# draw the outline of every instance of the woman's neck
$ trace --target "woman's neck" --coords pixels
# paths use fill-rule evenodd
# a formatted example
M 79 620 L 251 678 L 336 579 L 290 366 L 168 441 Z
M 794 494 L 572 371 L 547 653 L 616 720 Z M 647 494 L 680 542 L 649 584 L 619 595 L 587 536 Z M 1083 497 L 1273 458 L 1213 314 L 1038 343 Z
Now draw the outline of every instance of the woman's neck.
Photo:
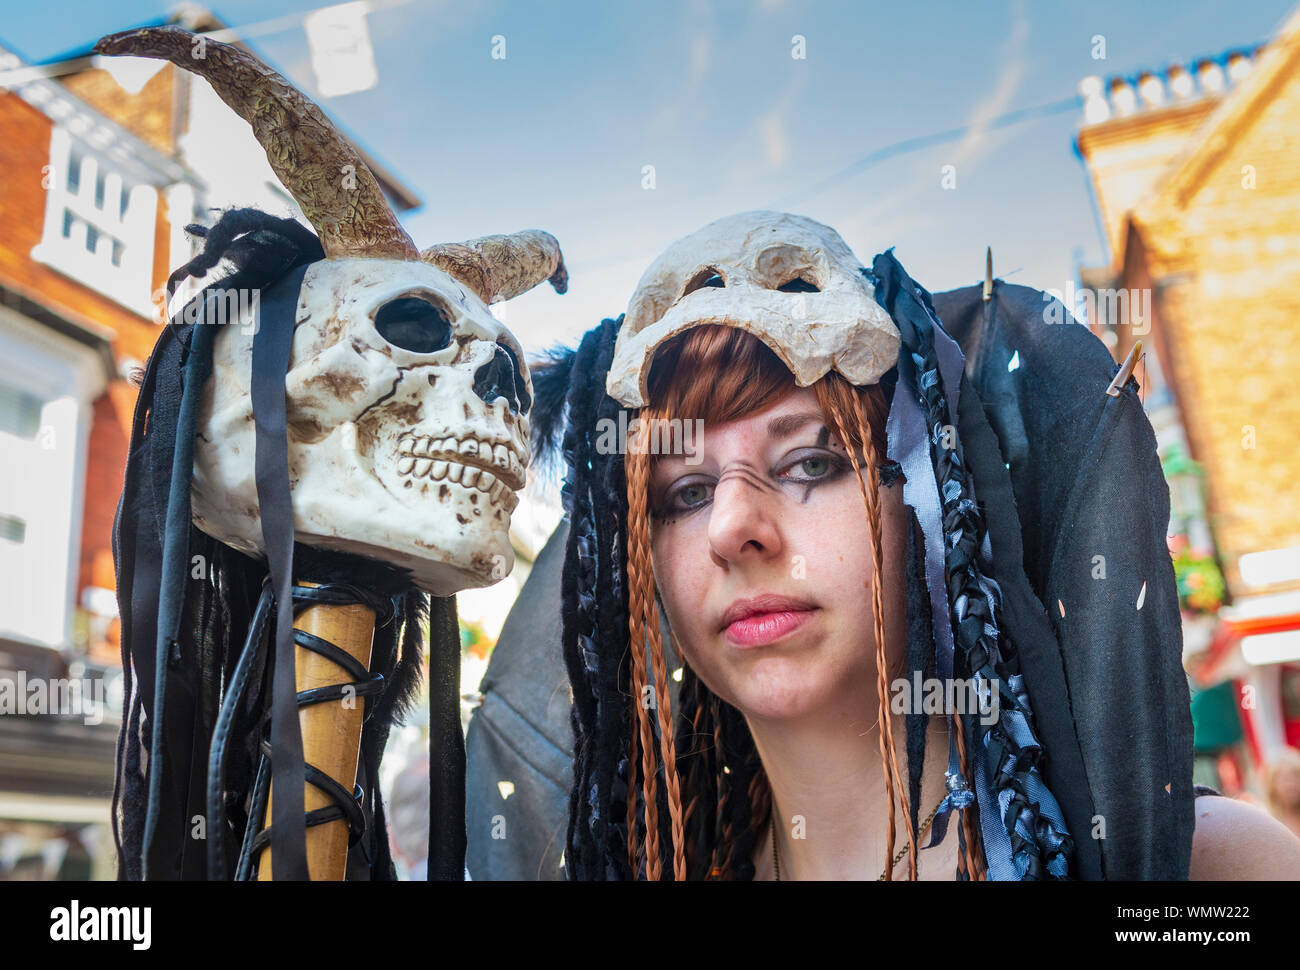
M 874 711 L 869 715 L 860 702 L 831 704 L 803 718 L 770 722 L 752 718 L 748 721 L 772 792 L 774 825 L 759 839 L 755 853 L 756 879 L 773 878 L 771 832 L 777 836 L 781 879 L 813 880 L 876 879 L 888 860 L 888 799 L 879 729 Z M 933 716 L 928 729 L 918 820 L 920 826 L 944 795 L 948 752 L 947 733 L 942 716 Z M 893 717 L 893 740 L 903 787 L 907 784 L 905 725 L 901 717 Z M 918 863 L 952 859 L 955 865 L 955 837 L 951 826 L 942 846 L 919 854 Z M 901 791 L 895 791 L 895 854 L 909 841 Z M 908 872 L 906 856 L 895 869 L 895 875 Z

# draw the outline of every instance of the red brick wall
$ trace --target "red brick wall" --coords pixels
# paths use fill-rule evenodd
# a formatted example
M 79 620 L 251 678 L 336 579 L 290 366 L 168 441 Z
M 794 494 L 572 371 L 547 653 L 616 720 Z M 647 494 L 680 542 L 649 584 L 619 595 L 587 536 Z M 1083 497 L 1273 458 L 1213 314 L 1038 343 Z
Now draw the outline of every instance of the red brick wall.
M 115 335 L 111 346 L 116 360 L 131 358 L 145 362 L 160 332 L 157 324 L 130 311 L 87 286 L 31 259 L 31 250 L 42 238 L 46 198 L 42 185 L 43 167 L 48 165 L 52 121 L 13 93 L 0 94 L 0 245 L 0 282 L 63 316 L 110 330 Z M 88 450 L 77 594 L 87 585 L 113 587 L 111 544 L 112 526 L 124 472 L 137 388 L 116 376 L 94 405 Z M 164 198 L 160 192 L 152 288 L 163 286 L 169 271 L 169 229 Z M 170 98 L 170 71 L 151 81 L 155 96 L 149 102 L 147 114 L 156 108 L 164 88 Z
M 0 235 L 0 282 L 16 287 L 51 310 L 78 321 L 90 321 L 116 333 L 115 353 L 145 359 L 158 335 L 156 325 L 79 282 L 31 259 L 31 250 L 42 238 L 46 196 L 42 186 L 43 168 L 48 165 L 52 121 L 15 94 L 0 94 L 0 218 L 4 231 Z M 168 236 L 161 205 L 158 231 L 164 242 Z M 161 282 L 155 275 L 154 287 Z
M 90 585 L 114 588 L 111 549 L 112 530 L 117 502 L 121 491 L 129 444 L 130 424 L 122 421 L 118 406 L 134 406 L 136 388 L 119 379 L 94 403 L 94 415 L 88 446 L 84 510 L 78 584 L 78 591 Z
M 123 125 L 163 153 L 169 155 L 175 152 L 173 125 L 173 102 L 177 70 L 172 64 L 164 64 L 135 97 L 127 95 L 107 71 L 97 69 L 84 71 L 65 77 L 62 84 L 94 108 Z

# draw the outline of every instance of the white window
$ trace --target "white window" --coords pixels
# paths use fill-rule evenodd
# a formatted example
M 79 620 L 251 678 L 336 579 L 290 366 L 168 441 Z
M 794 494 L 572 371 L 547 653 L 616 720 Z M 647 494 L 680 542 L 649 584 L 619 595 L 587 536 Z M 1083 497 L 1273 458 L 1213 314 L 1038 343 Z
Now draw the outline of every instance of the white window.
M 56 647 L 69 645 L 72 634 L 72 610 L 77 584 L 88 441 L 94 400 L 103 391 L 106 378 L 99 357 L 86 346 L 55 333 L 6 306 L 0 304 L 0 358 L 6 362 L 0 373 L 0 635 Z
M 62 125 L 55 125 L 51 138 L 50 160 L 43 182 L 47 194 L 43 235 L 31 257 L 93 288 L 137 313 L 152 317 L 151 288 L 157 200 L 157 190 L 148 184 L 127 185 L 104 157 Z

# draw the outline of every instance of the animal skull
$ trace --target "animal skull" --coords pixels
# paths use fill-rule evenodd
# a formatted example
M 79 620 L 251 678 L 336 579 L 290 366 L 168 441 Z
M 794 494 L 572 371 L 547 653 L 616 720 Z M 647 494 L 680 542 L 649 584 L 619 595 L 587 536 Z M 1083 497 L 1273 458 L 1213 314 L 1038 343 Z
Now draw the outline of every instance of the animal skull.
M 682 331 L 705 323 L 738 326 L 763 340 L 791 370 L 799 387 L 809 386 L 833 368 L 857 386 L 874 383 L 896 363 L 900 337 L 896 325 L 874 298 L 874 287 L 861 273 L 861 265 L 835 230 L 802 216 L 759 210 L 723 218 L 672 244 L 647 270 L 639 282 L 622 325 L 607 382 L 607 393 L 626 407 L 644 407 L 651 359 L 659 345 Z
M 172 26 L 125 31 L 99 40 L 95 53 L 162 58 L 207 79 L 221 98 L 250 124 L 273 169 L 317 231 L 326 259 L 309 266 L 300 290 L 286 391 L 287 450 L 295 538 L 309 545 L 367 556 L 409 569 L 414 583 L 438 596 L 497 582 L 514 566 L 508 526 L 527 467 L 531 384 L 519 344 L 487 308 L 548 280 L 562 294 L 568 280 L 558 242 L 535 229 L 418 250 L 397 219 L 364 159 L 315 104 L 249 52 Z M 213 377 L 204 391 L 192 486 L 193 521 L 203 532 L 250 555 L 261 556 L 265 547 L 255 477 L 255 427 L 250 396 L 252 348 L 261 294 L 240 303 L 239 326 L 222 326 L 214 342 Z
M 410 569 L 417 584 L 438 595 L 497 581 L 514 565 L 508 527 L 528 461 L 530 381 L 519 345 L 477 296 L 437 266 L 394 260 L 325 260 L 309 267 L 300 293 L 290 368 L 286 380 L 289 466 L 296 538 L 309 545 L 369 556 Z M 248 554 L 259 555 L 263 546 L 254 467 L 255 432 L 250 394 L 253 325 L 221 327 L 214 350 L 214 372 L 201 410 L 192 493 L 194 521 L 201 530 Z

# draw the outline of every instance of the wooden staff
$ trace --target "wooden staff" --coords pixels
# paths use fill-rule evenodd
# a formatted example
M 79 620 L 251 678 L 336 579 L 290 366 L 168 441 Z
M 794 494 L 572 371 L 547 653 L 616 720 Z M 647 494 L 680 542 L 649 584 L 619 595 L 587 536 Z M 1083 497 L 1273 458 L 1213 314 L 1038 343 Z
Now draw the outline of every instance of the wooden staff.
M 327 701 L 299 708 L 304 758 L 352 792 L 355 785 L 366 699 L 354 696 L 350 701 Z M 375 611 L 361 604 L 341 605 L 314 605 L 302 611 L 295 620 L 294 629 L 312 634 L 341 648 L 369 670 L 376 617 Z M 346 819 L 338 819 L 306 829 L 306 855 L 312 881 L 344 881 L 346 874 L 349 829 Z M 350 674 L 331 660 L 295 644 L 296 690 L 300 691 L 353 681 Z M 305 786 L 305 811 L 310 811 L 332 804 L 332 799 L 309 782 Z M 258 863 L 258 881 L 272 880 L 271 850 L 268 845 Z M 273 788 L 268 801 L 263 826 L 270 826 Z M 298 582 L 299 586 L 317 586 L 311 582 Z

